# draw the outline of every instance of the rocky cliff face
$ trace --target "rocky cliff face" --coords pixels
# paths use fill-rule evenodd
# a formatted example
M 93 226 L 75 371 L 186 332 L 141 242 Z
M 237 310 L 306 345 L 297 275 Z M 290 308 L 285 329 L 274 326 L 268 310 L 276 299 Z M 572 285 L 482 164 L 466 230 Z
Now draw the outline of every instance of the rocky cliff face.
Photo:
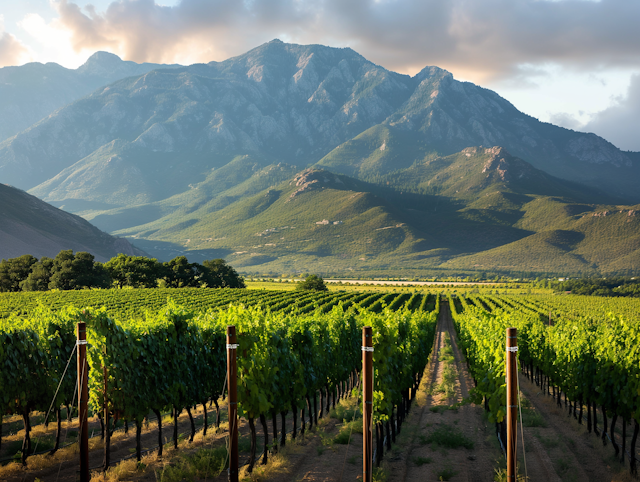
M 344 181 L 338 176 L 328 171 L 315 169 L 306 169 L 295 176 L 289 184 L 297 186 L 297 189 L 291 194 L 289 198 L 292 199 L 302 193 L 325 188 L 334 188 L 338 185 L 341 189 L 345 187 Z
M 118 56 L 104 52 L 97 52 L 77 69 L 67 69 L 55 63 L 30 63 L 23 66 L 0 68 L 0 141 L 7 139 L 53 113 L 60 108 L 91 93 L 97 88 L 123 78 L 144 73 L 160 67 L 171 68 L 176 66 L 153 64 L 139 64 L 129 61 L 122 61 Z

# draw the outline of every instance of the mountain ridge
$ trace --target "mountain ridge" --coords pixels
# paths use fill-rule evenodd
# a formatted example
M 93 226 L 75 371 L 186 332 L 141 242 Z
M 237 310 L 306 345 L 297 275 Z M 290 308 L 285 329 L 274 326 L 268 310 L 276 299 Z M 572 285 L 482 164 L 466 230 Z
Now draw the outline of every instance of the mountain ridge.
M 7 259 L 29 254 L 39 258 L 43 256 L 54 257 L 62 250 L 87 251 L 91 253 L 100 261 L 105 261 L 120 253 L 131 255 L 146 255 L 146 253 L 132 245 L 128 240 L 111 236 L 101 231 L 84 219 L 56 208 L 19 189 L 0 183 L 0 204 L 2 208 L 0 215 L 0 259 Z
M 488 271 L 595 275 L 623 270 L 627 274 L 640 266 L 640 219 L 636 215 L 639 207 L 589 203 L 593 194 L 579 185 L 555 178 L 536 169 L 499 147 L 477 148 L 431 160 L 433 175 L 441 178 L 443 191 L 436 194 L 418 190 L 404 192 L 391 184 L 370 183 L 315 167 L 297 172 L 288 179 L 211 211 L 204 203 L 187 212 L 177 210 L 146 224 L 116 231 L 117 235 L 129 237 L 160 258 L 184 254 L 195 259 L 222 256 L 246 273 L 287 273 L 304 271 L 370 273 L 416 271 L 433 272 L 459 272 Z M 605 194 L 599 194 L 602 202 L 611 201 Z M 630 264 L 627 269 L 618 259 L 626 259 Z
M 226 150 L 235 155 L 256 152 L 302 166 L 312 164 L 344 142 L 377 125 L 385 125 L 411 133 L 414 144 L 425 143 L 424 151 L 450 154 L 472 145 L 502 145 L 515 155 L 556 176 L 602 187 L 622 197 L 638 197 L 634 182 L 640 179 L 640 163 L 599 137 L 546 124 L 518 111 L 513 105 L 493 92 L 470 83 L 456 81 L 450 73 L 436 67 L 427 67 L 413 77 L 391 72 L 370 62 L 351 49 L 336 49 L 317 45 L 303 46 L 272 41 L 237 57 L 221 62 L 150 71 L 134 80 L 121 80 L 72 104 L 0 145 L 0 174 L 9 182 L 27 190 L 47 180 L 113 140 L 123 139 L 150 152 L 170 152 L 190 146 L 198 153 Z M 51 137 L 47 131 L 78 132 L 65 144 Z M 118 128 L 108 115 L 130 118 L 126 129 Z M 143 102 L 151 103 L 155 109 L 144 109 Z M 17 165 L 27 166 L 29 178 Z M 186 127 L 198 135 L 186 136 Z
M 0 68 L 0 142 L 13 136 L 70 103 L 114 81 L 161 67 L 166 68 L 173 68 L 178 66 L 146 63 L 140 64 L 130 61 L 125 61 L 116 55 L 105 52 L 96 52 L 88 58 L 86 62 L 76 69 L 68 69 L 56 63 L 50 62 L 45 64 L 33 62 L 20 66 L 12 66 Z

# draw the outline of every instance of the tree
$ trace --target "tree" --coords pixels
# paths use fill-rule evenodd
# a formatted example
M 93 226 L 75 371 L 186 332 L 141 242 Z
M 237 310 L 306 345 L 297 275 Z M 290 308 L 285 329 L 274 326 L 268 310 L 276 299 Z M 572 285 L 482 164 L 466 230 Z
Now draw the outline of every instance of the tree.
M 163 275 L 162 277 L 165 281 L 167 287 L 177 288 L 188 287 L 199 287 L 203 271 L 202 266 L 196 263 L 190 264 L 185 256 L 179 256 L 167 262 L 163 263 Z
M 73 250 L 62 250 L 53 261 L 51 278 L 49 284 L 49 289 L 69 290 L 98 287 L 99 288 L 108 288 L 111 281 L 108 272 L 101 263 L 95 262 L 92 254 L 85 252 L 78 252 L 74 257 Z
M 329 291 L 323 280 L 320 276 L 313 274 L 308 276 L 307 276 L 305 280 L 298 284 L 297 288 L 298 290 L 319 291 Z
M 32 265 L 30 274 L 28 276 L 20 285 L 23 291 L 47 291 L 50 282 L 54 259 L 47 257 L 42 257 L 38 262 Z
M 204 260 L 203 265 L 206 270 L 204 277 L 204 280 L 208 287 L 217 288 L 246 288 L 244 280 L 237 272 L 234 268 L 229 265 L 222 259 L 215 259 L 211 260 Z
M 161 264 L 156 259 L 139 256 L 128 256 L 124 254 L 119 254 L 103 265 L 108 272 L 114 284 L 121 288 L 126 286 L 140 288 L 153 288 L 157 286 L 157 279 L 161 277 Z
M 18 257 L 0 261 L 0 292 L 15 292 L 20 291 L 20 284 L 28 278 L 32 266 L 39 260 L 31 255 L 25 255 Z

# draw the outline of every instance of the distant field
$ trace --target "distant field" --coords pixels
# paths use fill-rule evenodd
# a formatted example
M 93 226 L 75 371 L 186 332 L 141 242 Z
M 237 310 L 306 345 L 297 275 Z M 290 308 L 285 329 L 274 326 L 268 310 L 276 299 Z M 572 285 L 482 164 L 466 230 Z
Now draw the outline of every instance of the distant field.
M 551 294 L 552 290 L 548 289 L 531 287 L 525 283 L 491 283 L 439 282 L 381 281 L 373 280 L 325 280 L 329 291 L 362 291 L 391 292 L 414 291 L 422 293 L 434 292 L 443 293 L 455 292 L 466 293 L 471 292 L 489 294 Z M 253 290 L 296 290 L 297 281 L 276 279 L 269 281 L 245 281 L 248 289 Z
M 166 305 L 169 299 L 196 312 L 201 312 L 211 309 L 224 308 L 231 304 L 243 304 L 249 306 L 261 306 L 273 312 L 298 313 L 308 313 L 317 309 L 326 313 L 341 302 L 346 307 L 366 308 L 375 312 L 380 312 L 385 305 L 397 310 L 406 304 L 413 310 L 422 309 L 430 312 L 435 304 L 435 294 L 420 292 L 412 292 L 373 290 L 334 290 L 327 292 L 294 291 L 286 290 L 287 283 L 262 283 L 268 287 L 254 287 L 254 289 L 220 289 L 198 288 L 163 289 L 127 289 L 6 293 L 0 294 L 0 318 L 7 318 L 13 315 L 20 316 L 30 316 L 40 308 L 57 311 L 67 307 L 83 308 L 87 307 L 96 308 L 105 307 L 109 315 L 116 319 L 139 318 L 145 316 L 146 312 L 155 313 Z M 292 283 L 287 286 L 293 289 L 296 284 Z

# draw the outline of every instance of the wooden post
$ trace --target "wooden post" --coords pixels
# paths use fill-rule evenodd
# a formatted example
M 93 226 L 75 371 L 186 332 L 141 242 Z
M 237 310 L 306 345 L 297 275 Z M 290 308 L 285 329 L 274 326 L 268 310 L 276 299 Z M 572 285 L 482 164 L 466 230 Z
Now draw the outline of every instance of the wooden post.
M 507 328 L 506 333 L 506 353 L 507 409 L 506 419 L 507 429 L 507 480 L 515 482 L 517 473 L 516 461 L 517 435 L 518 388 L 517 381 L 517 364 L 516 360 L 518 347 L 517 346 L 517 328 Z
M 80 482 L 89 482 L 88 443 L 88 368 L 86 356 L 86 324 L 80 321 L 77 325 L 77 366 L 79 399 L 78 401 L 79 421 L 80 471 Z
M 105 427 L 104 452 L 104 456 L 103 471 L 106 472 L 110 464 L 110 416 L 108 404 L 108 370 L 105 364 L 103 368 L 104 387 L 103 400 L 104 407 L 103 408 L 103 416 Z
M 372 418 L 373 387 L 372 332 L 372 327 L 364 326 L 362 333 L 362 365 L 363 387 L 363 482 L 372 482 L 373 453 Z
M 230 455 L 228 474 L 229 482 L 238 482 L 238 430 L 237 425 L 238 421 L 237 390 L 237 343 L 235 326 L 228 326 L 227 331 L 227 374 L 229 427 Z

